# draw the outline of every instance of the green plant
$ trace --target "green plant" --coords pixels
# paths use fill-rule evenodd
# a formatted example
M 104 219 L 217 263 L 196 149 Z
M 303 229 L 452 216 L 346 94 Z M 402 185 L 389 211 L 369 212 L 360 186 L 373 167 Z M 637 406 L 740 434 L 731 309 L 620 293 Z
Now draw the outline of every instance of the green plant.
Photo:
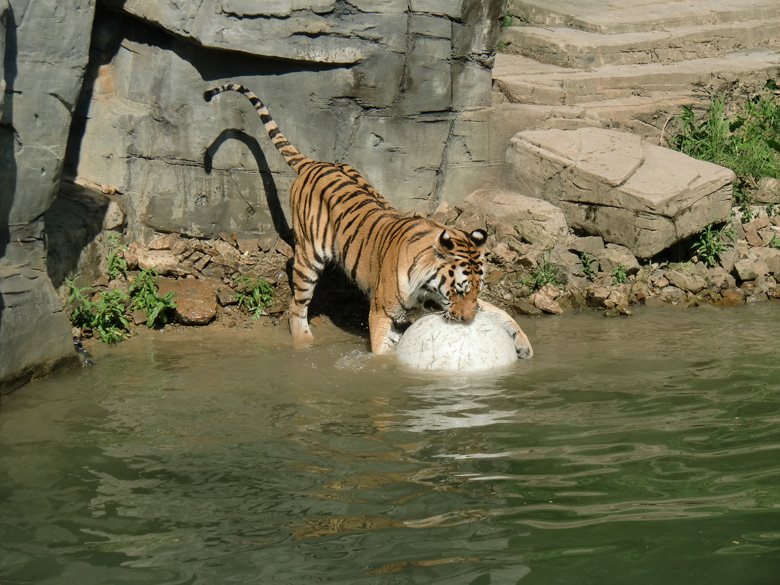
M 126 316 L 126 307 L 129 299 L 126 293 L 119 289 L 108 290 L 97 295 L 89 294 L 94 292 L 92 287 L 78 288 L 72 279 L 66 279 L 65 283 L 69 291 L 69 296 L 67 303 L 70 313 L 71 322 L 75 327 L 86 328 L 98 333 L 102 340 L 107 343 L 115 343 L 125 339 L 128 335 L 129 322 Z
M 713 229 L 713 225 L 708 225 L 705 229 L 700 232 L 697 239 L 693 245 L 693 252 L 708 266 L 715 266 L 718 262 L 718 256 L 728 249 L 730 245 L 726 240 L 734 241 L 736 237 L 734 230 L 727 225 L 718 230 Z
M 780 249 L 780 237 L 779 239 L 776 235 L 771 238 L 771 239 L 768 245 L 770 247 L 776 249 Z
M 173 300 L 176 293 L 170 292 L 163 296 L 159 294 L 157 283 L 158 273 L 153 269 L 141 271 L 135 278 L 129 289 L 130 305 L 131 310 L 140 309 L 146 313 L 147 319 L 146 326 L 151 327 L 164 325 L 168 322 L 169 310 L 178 307 Z
M 580 262 L 582 267 L 582 271 L 586 278 L 592 280 L 595 278 L 596 274 L 594 266 L 596 259 L 594 256 L 584 251 L 580 256 Z
M 259 278 L 255 279 L 240 276 L 234 279 L 239 308 L 243 306 L 252 314 L 252 318 L 256 319 L 264 314 L 264 310 L 272 304 L 273 300 L 273 288 L 269 283 Z
M 626 268 L 623 263 L 619 263 L 617 267 L 612 271 L 611 275 L 613 279 L 613 284 L 623 284 L 627 282 L 628 278 L 628 273 Z
M 534 270 L 520 279 L 520 284 L 533 290 L 538 290 L 548 284 L 558 286 L 560 279 L 560 266 L 544 258 L 537 266 Z
M 730 117 L 725 114 L 725 99 L 721 98 L 711 102 L 708 112 L 699 121 L 691 108 L 683 107 L 683 113 L 678 117 L 682 122 L 680 133 L 672 142 L 673 147 L 693 157 L 715 163 L 732 169 L 735 173 L 734 196 L 744 221 L 750 221 L 754 215 L 749 206 L 755 203 L 753 195 L 758 179 L 765 177 L 780 178 L 780 103 L 775 95 L 776 85 L 768 84 L 765 92 L 748 101 L 735 115 Z
M 119 243 L 119 234 L 115 232 L 109 232 L 106 237 L 106 241 L 108 246 L 107 267 L 107 273 L 110 279 L 117 279 L 126 276 L 127 272 L 127 263 L 124 257 L 123 250 L 127 250 L 127 246 Z

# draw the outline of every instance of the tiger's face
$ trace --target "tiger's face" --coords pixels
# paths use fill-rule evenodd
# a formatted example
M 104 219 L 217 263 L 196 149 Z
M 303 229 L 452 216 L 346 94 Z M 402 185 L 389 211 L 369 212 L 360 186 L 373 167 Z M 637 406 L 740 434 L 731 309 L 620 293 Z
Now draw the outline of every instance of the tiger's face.
M 482 230 L 476 230 L 470 233 L 459 232 L 453 237 L 445 229 L 439 236 L 434 249 L 436 257 L 443 263 L 436 272 L 438 279 L 436 289 L 440 296 L 436 301 L 444 312 L 445 317 L 451 320 L 469 322 L 475 318 L 478 304 L 478 295 L 481 289 L 483 280 L 483 256 L 482 251 L 488 235 Z

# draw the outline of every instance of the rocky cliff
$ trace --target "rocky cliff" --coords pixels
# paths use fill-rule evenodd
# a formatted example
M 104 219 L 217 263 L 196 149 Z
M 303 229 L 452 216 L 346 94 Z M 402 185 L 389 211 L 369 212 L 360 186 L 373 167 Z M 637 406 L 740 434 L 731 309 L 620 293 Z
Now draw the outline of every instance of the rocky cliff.
M 215 105 L 203 102 L 202 91 L 226 82 L 240 82 L 261 96 L 284 133 L 301 151 L 316 159 L 351 163 L 398 207 L 432 210 L 440 200 L 465 197 L 471 190 L 459 181 L 457 190 L 444 183 L 450 170 L 481 164 L 464 144 L 479 140 L 461 114 L 490 104 L 490 62 L 497 39 L 501 2 L 466 0 L 462 2 L 387 0 L 284 1 L 257 3 L 240 0 L 209 2 L 110 1 L 98 8 L 88 80 L 79 107 L 83 133 L 74 133 L 70 161 L 81 179 L 113 187 L 124 196 L 131 237 L 144 237 L 151 230 L 208 237 L 223 231 L 249 233 L 274 229 L 269 197 L 286 204 L 287 188 L 295 176 L 270 144 L 250 104 L 241 95 L 223 95 Z
M 0 5 L 4 38 L 0 46 L 4 54 L 2 76 L 5 87 L 0 124 L 0 311 L 0 388 L 9 388 L 73 355 L 69 322 L 47 274 L 43 215 L 57 194 L 72 113 L 79 94 L 87 60 L 94 5 L 94 0 L 68 0 L 32 2 L 12 0 L 7 3 L 3 0 Z
M 225 94 L 215 105 L 203 102 L 203 90 L 228 81 L 243 83 L 262 97 L 285 134 L 308 156 L 355 165 L 396 207 L 429 211 L 442 201 L 459 202 L 477 187 L 487 186 L 491 164 L 484 110 L 490 104 L 491 64 L 505 0 L 276 0 L 259 3 L 246 0 L 35 0 L 0 0 L 3 99 L 0 126 L 0 353 L 0 386 L 8 387 L 35 374 L 37 368 L 71 356 L 70 329 L 55 290 L 65 275 L 63 249 L 80 249 L 93 242 L 101 229 L 122 227 L 128 239 L 149 239 L 154 232 L 174 232 L 206 238 L 224 232 L 246 235 L 285 229 L 286 192 L 294 176 L 269 142 L 251 106 L 241 95 Z M 53 205 L 63 173 L 72 181 L 100 187 L 115 198 L 113 205 L 94 201 L 73 187 Z M 75 269 L 79 260 L 70 257 L 68 266 Z

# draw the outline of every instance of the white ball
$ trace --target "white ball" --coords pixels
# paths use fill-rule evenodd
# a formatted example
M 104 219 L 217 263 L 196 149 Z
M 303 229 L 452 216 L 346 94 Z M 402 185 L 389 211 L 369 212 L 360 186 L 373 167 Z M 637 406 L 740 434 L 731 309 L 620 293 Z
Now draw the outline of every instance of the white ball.
M 512 338 L 496 319 L 484 311 L 479 311 L 471 323 L 449 321 L 439 314 L 428 314 L 415 321 L 405 332 L 397 344 L 397 354 L 400 361 L 411 368 L 421 370 L 456 371 L 464 372 L 485 370 L 508 365 L 516 361 L 517 355 Z

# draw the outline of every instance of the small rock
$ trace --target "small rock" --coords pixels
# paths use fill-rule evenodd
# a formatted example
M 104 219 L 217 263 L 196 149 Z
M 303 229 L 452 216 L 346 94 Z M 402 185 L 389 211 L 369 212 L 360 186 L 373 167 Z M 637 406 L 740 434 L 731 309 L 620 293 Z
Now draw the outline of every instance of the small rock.
M 258 253 L 260 249 L 259 240 L 255 238 L 250 239 L 239 239 L 237 243 L 239 251 L 243 255 L 249 254 Z
M 746 257 L 737 260 L 734 265 L 734 270 L 736 273 L 738 278 L 743 281 L 753 280 L 760 275 L 768 274 L 768 266 L 763 260 L 753 257 Z
M 607 244 L 604 250 L 598 251 L 597 256 L 600 264 L 601 270 L 607 274 L 610 274 L 622 264 L 627 274 L 635 274 L 639 269 L 639 264 L 635 256 L 625 246 L 614 244 Z
M 103 221 L 103 230 L 116 230 L 125 224 L 125 215 L 118 203 L 115 201 L 110 201 L 107 207 Z
M 180 322 L 187 325 L 206 325 L 214 319 L 217 309 L 217 297 L 214 289 L 207 281 L 191 278 L 177 280 L 169 279 L 160 279 L 158 283 L 160 295 L 164 295 L 174 291 L 176 295 L 173 300 L 177 305 L 175 311 L 176 319 Z
M 776 203 L 780 202 L 780 180 L 774 178 L 766 177 L 758 180 L 758 188 L 755 194 L 757 202 L 762 203 Z
M 506 274 L 501 269 L 493 268 L 488 273 L 484 279 L 485 285 L 490 285 L 495 283 L 501 280 Z
M 235 270 L 237 269 L 240 261 L 240 254 L 238 249 L 222 239 L 214 241 L 213 246 L 218 255 L 216 259 L 219 263 L 223 264 Z
M 134 324 L 134 325 L 138 326 L 147 323 L 147 316 L 146 312 L 141 309 L 135 309 L 131 314 L 131 318 Z
M 542 311 L 538 308 L 529 302 L 521 298 L 519 298 L 514 300 L 511 305 L 511 309 L 516 313 L 525 315 L 537 317 L 542 315 Z
M 175 233 L 170 233 L 158 237 L 153 240 L 148 246 L 148 250 L 171 250 L 174 243 L 181 237 Z
M 234 247 L 237 247 L 237 234 L 235 233 L 229 234 L 225 232 L 220 232 L 219 236 L 221 241 L 223 241 Z
M 486 230 L 486 221 L 484 216 L 474 211 L 467 210 L 461 213 L 455 222 L 455 227 L 466 232 L 471 232 L 478 229 Z
M 544 312 L 552 314 L 561 314 L 564 312 L 561 306 L 555 299 L 558 295 L 553 296 L 548 285 L 547 285 L 532 295 L 529 299 L 534 306 Z
M 744 301 L 744 291 L 740 289 L 728 289 L 721 291 L 722 300 L 715 304 L 721 306 L 729 306 L 737 304 L 742 304 Z M 722 305 L 721 301 L 726 302 Z
M 430 217 L 432 220 L 445 225 L 454 223 L 459 214 L 457 209 L 449 203 L 445 201 L 440 204 Z
M 687 273 L 675 270 L 670 270 L 665 272 L 665 274 L 670 284 L 680 289 L 694 293 L 696 293 L 706 287 L 706 280 L 700 276 Z
M 666 303 L 659 297 L 648 297 L 645 301 L 645 306 L 649 308 L 656 308 L 665 307 Z
M 686 300 L 686 295 L 683 291 L 676 287 L 670 285 L 664 288 L 660 292 L 660 298 L 665 302 L 669 304 L 676 305 L 680 304 Z
M 258 246 L 263 252 L 267 252 L 274 249 L 277 242 L 280 238 L 275 232 L 268 232 L 261 235 L 258 239 Z
M 203 271 L 206 266 L 210 263 L 212 259 L 210 255 L 203 254 L 200 252 L 196 252 L 196 254 L 200 254 L 201 256 L 199 259 L 193 262 L 193 267 L 198 271 Z M 195 256 L 195 254 L 192 255 Z
M 500 264 L 512 264 L 517 261 L 518 257 L 517 253 L 512 250 L 504 243 L 498 243 L 491 252 L 491 259 Z
M 137 259 L 137 264 L 140 269 L 145 270 L 153 269 L 160 275 L 178 275 L 179 271 L 178 268 L 179 262 L 175 255 L 169 250 L 147 250 L 139 253 Z
M 170 248 L 172 253 L 179 257 L 183 258 L 190 253 L 190 249 L 189 245 L 186 239 L 178 238 L 171 244 Z
M 603 239 L 601 236 L 588 236 L 584 237 L 570 236 L 567 241 L 568 249 L 580 253 L 587 253 L 594 257 L 606 247 Z
M 745 238 L 750 246 L 757 247 L 762 247 L 765 245 L 764 241 L 758 233 L 756 229 L 752 228 L 747 230 L 746 229 Z
M 292 258 L 294 256 L 294 252 L 293 248 L 282 239 L 279 237 L 274 247 L 274 250 L 279 253 L 282 254 L 288 258 Z
M 510 191 L 487 189 L 480 189 L 470 194 L 465 201 L 467 208 L 499 221 L 513 225 L 516 231 L 527 241 L 545 246 L 552 245 L 557 241 L 566 237 L 568 233 L 568 226 L 563 211 L 554 205 L 541 199 Z
M 719 290 L 736 287 L 736 281 L 732 275 L 723 268 L 719 266 L 710 268 L 706 273 L 705 278 L 709 287 Z
M 609 292 L 608 297 L 604 300 L 603 305 L 608 308 L 617 308 L 622 305 L 623 306 L 628 306 L 628 297 L 623 291 L 616 289 Z
M 722 267 L 729 273 L 733 271 L 735 263 L 737 259 L 737 252 L 735 248 L 729 247 L 718 255 L 718 258 Z
M 586 292 L 587 297 L 591 305 L 595 307 L 602 307 L 604 304 L 610 293 L 608 288 L 594 284 L 589 286 Z

